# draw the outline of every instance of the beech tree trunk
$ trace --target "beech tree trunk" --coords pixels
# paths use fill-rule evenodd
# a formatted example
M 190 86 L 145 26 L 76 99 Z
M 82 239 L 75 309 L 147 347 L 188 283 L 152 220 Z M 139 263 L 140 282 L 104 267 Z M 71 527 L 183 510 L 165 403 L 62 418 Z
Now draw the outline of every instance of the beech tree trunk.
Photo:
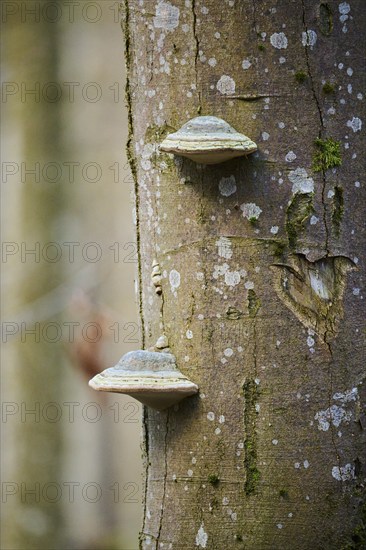
M 364 543 L 365 414 L 362 408 L 365 386 L 363 265 L 365 260 L 363 99 L 365 11 L 363 2 L 257 1 L 125 0 L 123 15 L 128 76 L 127 91 L 130 128 L 128 152 L 135 183 L 137 236 L 139 248 L 139 297 L 144 349 L 153 345 L 161 334 L 166 334 L 180 370 L 200 386 L 200 393 L 163 413 L 145 409 L 144 417 L 146 478 L 143 527 L 140 539 L 141 548 L 276 549 L 326 549 L 361 548 Z M 188 120 L 199 115 L 219 116 L 258 143 L 258 153 L 211 167 L 159 152 L 158 146 L 167 133 L 178 130 Z M 161 297 L 155 293 L 150 277 L 153 260 L 158 260 L 163 276 Z

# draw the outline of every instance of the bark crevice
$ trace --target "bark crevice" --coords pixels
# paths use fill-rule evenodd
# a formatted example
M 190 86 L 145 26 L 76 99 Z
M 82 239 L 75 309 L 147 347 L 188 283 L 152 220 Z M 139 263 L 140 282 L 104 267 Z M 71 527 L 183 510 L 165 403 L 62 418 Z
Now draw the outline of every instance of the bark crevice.
M 310 84 L 313 97 L 319 117 L 320 125 L 319 133 L 318 137 L 321 138 L 325 129 L 323 116 L 318 96 L 315 89 L 314 78 L 312 72 L 309 54 L 309 47 L 307 43 L 309 30 L 306 21 L 306 12 L 304 0 L 302 0 L 302 18 L 304 31 L 306 34 L 306 42 L 304 46 L 306 64 L 309 76 Z M 326 174 L 324 168 L 321 172 L 322 176 L 322 185 L 321 198 L 323 209 L 323 222 L 325 233 L 325 252 L 328 257 L 330 254 L 329 246 L 330 234 L 327 218 L 327 207 L 325 194 L 327 185 Z
M 198 68 L 199 50 L 200 46 L 199 39 L 197 33 L 197 22 L 196 5 L 196 1 L 192 0 L 192 4 L 191 4 L 193 20 L 192 21 L 192 28 L 195 45 L 194 63 L 195 75 L 195 80 L 196 90 L 198 98 L 198 107 L 197 111 L 199 115 L 202 109 L 201 100 L 201 91 L 199 90 L 198 73 Z
M 167 478 L 168 462 L 167 457 L 168 447 L 167 440 L 168 442 L 169 420 L 169 409 L 166 413 L 166 418 L 164 440 L 164 453 L 163 451 L 164 459 L 164 467 L 163 488 L 163 492 L 161 500 L 161 510 L 160 514 L 159 523 L 158 533 L 156 539 L 156 550 L 158 549 L 158 547 L 161 535 L 163 519 L 164 517 L 165 504 L 166 490 Z

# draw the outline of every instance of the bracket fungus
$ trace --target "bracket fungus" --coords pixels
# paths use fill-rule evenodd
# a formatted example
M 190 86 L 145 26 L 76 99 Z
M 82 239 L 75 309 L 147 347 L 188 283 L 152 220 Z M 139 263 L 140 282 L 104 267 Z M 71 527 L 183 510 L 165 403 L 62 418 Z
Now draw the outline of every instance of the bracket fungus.
M 257 150 L 257 145 L 248 137 L 238 132 L 224 120 L 213 116 L 200 116 L 190 120 L 186 123 L 176 132 L 168 135 L 160 145 L 160 150 L 189 158 L 197 163 L 206 164 L 216 164 L 221 163 L 239 156 L 245 156 Z
M 157 410 L 163 410 L 198 392 L 198 386 L 192 382 L 177 369 L 175 356 L 169 353 L 140 350 L 128 352 L 123 356 L 115 367 L 109 368 L 97 375 L 89 381 L 89 385 L 95 390 L 127 394 L 144 404 Z

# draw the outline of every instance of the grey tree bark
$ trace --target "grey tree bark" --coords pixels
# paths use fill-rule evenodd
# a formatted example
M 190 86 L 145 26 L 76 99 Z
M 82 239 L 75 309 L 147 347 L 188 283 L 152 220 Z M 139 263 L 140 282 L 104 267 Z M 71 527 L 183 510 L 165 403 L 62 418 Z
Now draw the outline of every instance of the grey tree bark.
M 361 37 L 365 31 L 365 8 L 360 0 L 348 2 L 272 1 L 124 0 L 123 15 L 128 76 L 127 92 L 130 126 L 128 152 L 135 183 L 137 236 L 139 247 L 139 288 L 143 346 L 150 347 L 164 333 L 182 371 L 200 386 L 200 394 L 163 413 L 145 409 L 144 417 L 146 478 L 143 527 L 140 540 L 141 548 L 318 549 L 362 548 L 365 543 L 364 494 L 365 461 L 364 302 L 362 267 L 365 261 L 364 192 L 362 169 L 364 164 L 363 97 L 364 68 Z M 202 166 L 159 152 L 158 145 L 165 136 L 198 114 L 220 116 L 258 143 L 257 154 L 214 166 Z M 149 275 L 155 257 L 163 272 L 162 297 L 155 294 Z

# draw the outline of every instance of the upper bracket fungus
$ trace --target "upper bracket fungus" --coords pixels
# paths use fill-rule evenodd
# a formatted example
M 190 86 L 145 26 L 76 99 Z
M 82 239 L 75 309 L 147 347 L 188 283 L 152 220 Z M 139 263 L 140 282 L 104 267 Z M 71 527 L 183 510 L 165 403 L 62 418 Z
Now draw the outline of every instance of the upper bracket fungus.
M 197 163 L 206 164 L 216 164 L 221 163 L 239 156 L 245 156 L 257 150 L 257 145 L 248 137 L 238 132 L 224 120 L 213 116 L 201 116 L 192 119 L 186 123 L 176 132 L 168 135 L 163 141 L 160 146 L 160 150 L 189 158 Z
M 95 390 L 127 394 L 148 406 L 161 411 L 179 402 L 186 397 L 198 393 L 198 386 L 190 381 L 177 368 L 175 356 L 169 353 L 139 350 L 126 353 L 115 367 L 109 368 L 97 375 L 89 381 L 89 385 Z

